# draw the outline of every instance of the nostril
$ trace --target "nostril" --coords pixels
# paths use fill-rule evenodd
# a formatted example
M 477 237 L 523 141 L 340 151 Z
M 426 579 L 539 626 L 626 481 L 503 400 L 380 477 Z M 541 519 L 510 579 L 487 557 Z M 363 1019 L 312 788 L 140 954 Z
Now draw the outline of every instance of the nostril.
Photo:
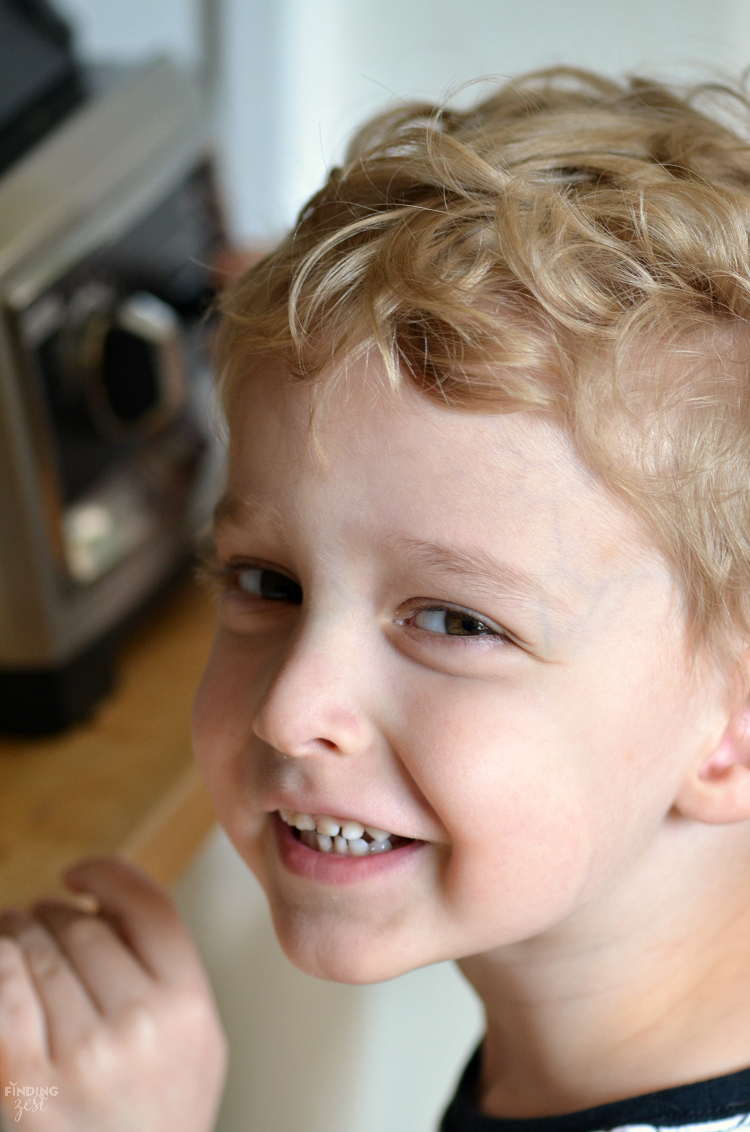
M 281 754 L 296 757 L 330 754 L 342 755 L 359 751 L 372 740 L 371 728 L 360 715 L 330 700 L 318 687 L 317 694 L 310 694 L 309 689 L 301 689 L 279 672 L 255 708 L 251 724 L 254 735 Z

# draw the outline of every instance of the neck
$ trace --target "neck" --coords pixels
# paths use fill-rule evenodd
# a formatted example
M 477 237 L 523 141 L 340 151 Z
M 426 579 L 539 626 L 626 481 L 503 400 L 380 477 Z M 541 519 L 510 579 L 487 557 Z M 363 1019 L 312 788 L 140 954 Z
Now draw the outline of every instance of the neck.
M 480 1106 L 487 1115 L 528 1117 L 564 1113 L 727 1073 L 750 1065 L 750 835 L 744 825 L 708 827 L 676 820 L 653 849 L 613 888 L 543 936 L 463 960 L 459 966 L 484 1002 L 488 1022 L 483 1052 Z

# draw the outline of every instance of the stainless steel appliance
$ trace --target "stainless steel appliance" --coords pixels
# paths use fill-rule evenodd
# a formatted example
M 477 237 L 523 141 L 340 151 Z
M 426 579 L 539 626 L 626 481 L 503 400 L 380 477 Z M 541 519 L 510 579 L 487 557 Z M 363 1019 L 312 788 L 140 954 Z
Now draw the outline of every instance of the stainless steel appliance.
M 0 178 L 0 732 L 35 733 L 49 732 L 83 717 L 112 681 L 112 646 L 122 628 L 186 558 L 208 516 L 218 466 L 207 406 L 209 382 L 204 313 L 211 286 L 210 264 L 223 240 L 201 94 L 192 78 L 164 59 L 132 71 L 76 110 Z

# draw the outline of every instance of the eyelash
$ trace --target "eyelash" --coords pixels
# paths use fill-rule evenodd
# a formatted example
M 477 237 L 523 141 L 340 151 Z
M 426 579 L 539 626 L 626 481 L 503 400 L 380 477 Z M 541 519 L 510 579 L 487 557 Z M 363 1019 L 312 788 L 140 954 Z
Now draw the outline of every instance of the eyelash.
M 497 640 L 507 644 L 512 642 L 506 633 L 490 624 L 487 618 L 464 607 L 445 602 L 441 603 L 430 602 L 416 606 L 404 617 L 398 619 L 398 624 L 404 625 L 413 618 L 424 612 L 451 613 L 459 614 L 485 629 L 485 633 L 443 634 L 414 625 L 412 628 L 433 638 L 443 637 L 452 641 L 464 644 L 471 640 L 488 639 Z
M 200 554 L 193 572 L 194 577 L 198 584 L 206 589 L 212 597 L 217 597 L 229 586 L 229 576 L 235 568 L 226 566 L 220 562 L 214 549 L 210 549 Z
M 252 563 L 221 563 L 215 555 L 209 554 L 202 559 L 196 572 L 199 581 L 207 585 L 216 595 L 233 590 L 249 598 L 255 595 L 239 586 L 238 575 L 244 570 L 255 570 L 284 579 L 299 589 L 301 599 L 302 592 L 297 583 L 282 572 Z M 435 632 L 415 625 L 411 628 L 434 639 L 441 638 L 465 645 L 470 641 L 491 639 L 507 644 L 512 643 L 511 638 L 500 629 L 492 626 L 485 617 L 466 608 L 448 603 L 425 602 L 414 606 L 408 614 L 398 619 L 396 624 L 405 625 L 411 619 L 424 612 L 451 613 L 461 614 L 485 629 L 484 633 L 449 634 Z M 256 595 L 263 601 L 284 603 L 284 598 L 267 598 L 261 595 Z
M 196 572 L 198 581 L 203 584 L 216 596 L 228 591 L 234 590 L 249 598 L 254 596 L 251 591 L 243 589 L 239 582 L 239 575 L 244 571 L 256 570 L 283 580 L 299 590 L 301 602 L 301 589 L 293 579 L 272 567 L 246 562 L 223 564 L 214 553 L 209 553 L 200 560 Z M 283 602 L 284 598 L 266 598 L 262 595 L 257 595 L 262 600 Z

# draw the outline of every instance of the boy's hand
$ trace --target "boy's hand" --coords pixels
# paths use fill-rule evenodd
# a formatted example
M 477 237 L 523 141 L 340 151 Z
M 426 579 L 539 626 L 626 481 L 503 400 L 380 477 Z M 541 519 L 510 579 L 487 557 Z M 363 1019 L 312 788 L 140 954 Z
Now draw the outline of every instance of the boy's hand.
M 142 873 L 114 857 L 81 862 L 66 877 L 71 889 L 93 893 L 100 906 L 99 915 L 89 915 L 59 901 L 40 902 L 31 915 L 12 912 L 0 914 L 0 1110 L 9 1124 L 22 1118 L 27 1132 L 207 1132 L 213 1127 L 225 1071 L 227 1049 L 211 992 L 193 942 L 167 895 Z M 19 1088 L 31 1086 L 57 1090 L 43 1099 L 18 1093 Z

